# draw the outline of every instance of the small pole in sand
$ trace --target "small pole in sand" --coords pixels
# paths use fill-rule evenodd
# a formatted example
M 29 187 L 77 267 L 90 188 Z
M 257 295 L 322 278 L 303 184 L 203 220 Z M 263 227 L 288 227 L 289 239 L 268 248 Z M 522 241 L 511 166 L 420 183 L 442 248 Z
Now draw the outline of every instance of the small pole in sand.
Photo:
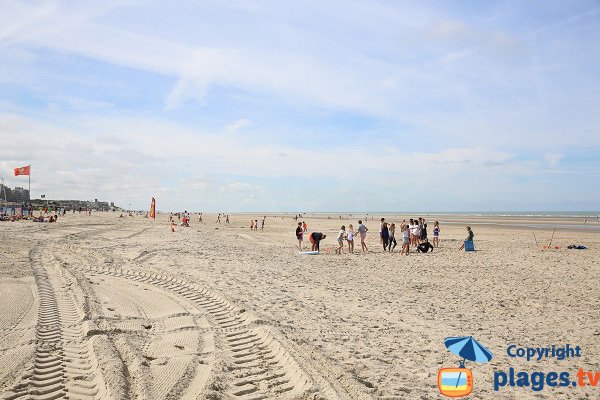
M 556 230 L 556 226 L 553 231 L 552 236 L 550 240 L 549 245 L 550 246 L 553 240 L 554 235 Z
M 535 234 L 535 232 L 532 232 L 533 234 L 536 245 L 536 247 L 539 247 Z

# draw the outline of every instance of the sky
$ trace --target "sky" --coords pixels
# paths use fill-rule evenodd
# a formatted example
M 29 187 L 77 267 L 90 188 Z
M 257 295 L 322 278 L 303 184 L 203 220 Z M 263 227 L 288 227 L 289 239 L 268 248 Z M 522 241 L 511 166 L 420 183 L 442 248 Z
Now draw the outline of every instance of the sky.
M 13 177 L 13 168 L 31 164 L 32 198 L 109 200 L 124 208 L 147 209 L 154 195 L 158 209 L 215 212 L 283 211 L 295 212 L 360 211 L 577 211 L 600 210 L 600 1 L 281 1 L 4 1 L 0 9 L 0 173 L 8 186 L 27 186 L 27 177 Z

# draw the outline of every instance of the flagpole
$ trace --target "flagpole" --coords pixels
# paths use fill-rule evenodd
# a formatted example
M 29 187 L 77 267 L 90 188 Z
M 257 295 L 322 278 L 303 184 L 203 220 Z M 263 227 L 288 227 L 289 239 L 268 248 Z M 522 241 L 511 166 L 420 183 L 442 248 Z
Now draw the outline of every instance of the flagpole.
M 31 205 L 31 191 L 30 186 L 31 180 L 30 175 L 31 177 L 31 163 L 29 166 L 29 172 L 28 176 L 29 182 L 28 189 L 29 205 Z

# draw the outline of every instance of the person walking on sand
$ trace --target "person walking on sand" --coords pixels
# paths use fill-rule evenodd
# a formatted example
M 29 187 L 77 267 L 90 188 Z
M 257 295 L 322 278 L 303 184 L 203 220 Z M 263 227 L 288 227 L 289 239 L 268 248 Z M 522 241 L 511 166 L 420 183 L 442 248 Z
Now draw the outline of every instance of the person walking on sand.
M 266 216 L 264 216 L 261 223 L 261 231 L 264 230 L 265 220 L 266 220 Z
M 380 238 L 380 242 L 383 243 L 384 243 L 383 238 L 383 227 L 385 223 L 385 218 L 381 218 L 380 223 L 380 232 L 379 230 Z M 387 246 L 387 242 L 384 246 L 385 247 Z
M 296 237 L 298 241 L 299 252 L 300 251 L 302 251 L 302 247 L 303 237 L 304 232 L 302 228 L 302 223 L 300 222 L 299 221 L 296 230 Z
M 254 220 L 251 219 L 250 230 L 253 231 L 254 227 Z
M 368 249 L 366 243 L 365 244 L 366 234 L 368 230 L 361 220 L 358 221 L 359 224 L 357 229 L 360 237 L 361 244 L 361 248 L 363 252 L 363 253 L 367 253 Z
M 402 236 L 402 248 L 401 255 L 405 255 L 404 254 L 408 256 L 410 247 L 410 228 L 408 224 L 404 224 L 401 226 Z
M 302 224 L 303 228 L 303 232 L 307 232 L 307 226 L 306 222 L 303 221 Z
M 221 224 L 221 215 L 219 212 L 217 219 L 216 223 L 217 221 L 217 223 Z
M 310 234 L 309 239 L 311 243 L 311 250 L 319 252 L 320 250 L 320 241 L 325 239 L 326 237 L 327 236 L 320 232 L 314 232 Z
M 335 253 L 338 254 L 342 254 L 342 251 L 344 243 L 343 243 L 346 236 L 345 226 L 343 225 L 342 225 L 339 232 L 338 233 L 337 240 L 338 244 L 338 248 L 336 248 Z
M 348 227 L 347 234 L 347 238 L 349 253 L 352 254 L 353 254 L 354 250 L 354 236 L 355 234 L 352 223 Z
M 473 241 L 474 235 L 473 231 L 472 231 L 470 226 L 468 226 L 466 227 L 468 235 L 465 241 Z M 465 245 L 464 241 L 463 243 L 459 249 L 459 250 L 463 250 L 465 246 Z
M 257 231 L 258 229 L 258 221 L 256 218 L 254 221 L 254 230 Z
M 434 222 L 433 233 L 433 243 L 434 247 L 439 247 L 439 232 L 440 234 L 439 222 L 437 221 Z
M 396 224 L 392 223 L 389 228 L 389 232 L 388 247 L 389 252 L 393 252 L 393 249 L 396 247 L 397 243 L 396 239 L 395 238 L 395 225 Z
M 385 222 L 383 222 L 381 230 L 381 239 L 383 246 L 384 251 L 388 250 L 387 249 L 388 244 L 389 240 L 389 235 L 388 224 Z
M 226 219 L 225 223 L 228 224 L 230 223 L 229 218 L 229 214 L 226 215 Z

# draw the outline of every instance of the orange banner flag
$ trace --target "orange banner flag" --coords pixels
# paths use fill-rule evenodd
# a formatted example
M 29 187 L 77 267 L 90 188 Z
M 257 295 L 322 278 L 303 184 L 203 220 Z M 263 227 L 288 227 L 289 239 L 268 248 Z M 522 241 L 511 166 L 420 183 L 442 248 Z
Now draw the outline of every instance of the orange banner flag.
M 150 218 L 156 219 L 155 218 L 156 214 L 155 205 L 155 199 L 156 198 L 152 197 L 150 211 Z

